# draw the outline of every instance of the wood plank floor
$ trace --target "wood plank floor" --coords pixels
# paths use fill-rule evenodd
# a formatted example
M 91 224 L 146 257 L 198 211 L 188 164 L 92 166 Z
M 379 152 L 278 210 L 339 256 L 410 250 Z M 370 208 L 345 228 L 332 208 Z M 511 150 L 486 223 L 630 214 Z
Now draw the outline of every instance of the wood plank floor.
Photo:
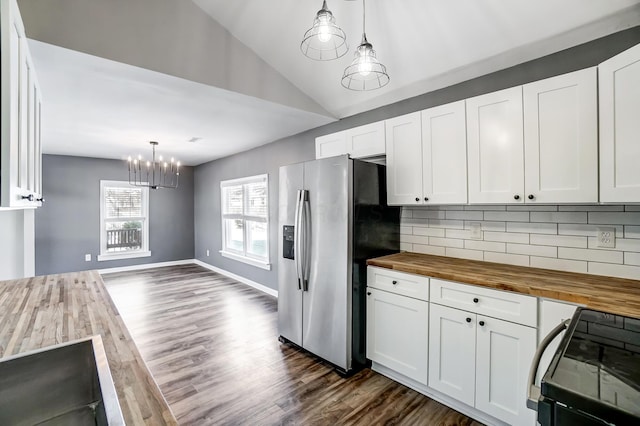
M 342 378 L 329 367 L 314 357 L 279 342 L 277 331 L 277 299 L 245 285 L 196 265 L 177 266 L 103 275 L 103 279 L 135 342 L 177 419 L 181 425 L 397 425 L 480 425 L 463 415 L 383 376 L 366 369 L 347 379 Z

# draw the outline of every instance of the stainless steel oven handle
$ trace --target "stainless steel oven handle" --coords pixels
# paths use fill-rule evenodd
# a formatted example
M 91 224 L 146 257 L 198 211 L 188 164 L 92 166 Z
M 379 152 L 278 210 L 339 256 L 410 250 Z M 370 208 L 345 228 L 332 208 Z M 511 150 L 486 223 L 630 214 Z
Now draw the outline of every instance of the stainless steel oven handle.
M 542 340 L 535 353 L 529 373 L 527 384 L 528 384 L 527 407 L 533 410 L 537 411 L 539 398 L 541 393 L 541 388 L 535 385 L 535 380 L 536 376 L 542 356 L 549 345 L 559 334 L 566 330 L 571 320 L 569 319 L 564 321 L 557 326 Z

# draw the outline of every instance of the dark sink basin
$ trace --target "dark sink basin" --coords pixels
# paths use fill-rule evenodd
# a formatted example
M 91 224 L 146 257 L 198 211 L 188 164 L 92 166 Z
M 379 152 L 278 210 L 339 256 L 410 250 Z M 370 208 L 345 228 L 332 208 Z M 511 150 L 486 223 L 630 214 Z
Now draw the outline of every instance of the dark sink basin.
M 66 426 L 85 425 L 102 425 L 119 426 L 125 424 L 122 415 L 100 335 L 0 359 L 0 425 L 62 425 Z

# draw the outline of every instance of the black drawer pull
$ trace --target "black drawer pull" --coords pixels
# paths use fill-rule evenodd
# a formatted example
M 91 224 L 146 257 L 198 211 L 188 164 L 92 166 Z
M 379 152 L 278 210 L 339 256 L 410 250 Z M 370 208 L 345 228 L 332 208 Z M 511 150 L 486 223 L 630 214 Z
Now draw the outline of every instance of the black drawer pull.
M 474 298 L 473 301 L 474 303 L 478 303 L 479 301 L 479 299 L 478 298 Z
M 467 317 L 466 320 L 467 323 L 470 323 L 471 322 L 471 318 Z
M 479 321 L 479 325 L 482 326 L 486 325 L 485 324 L 485 322 L 483 321 Z
M 392 282 L 393 285 L 396 285 L 397 283 L 396 279 L 395 281 L 394 279 Z

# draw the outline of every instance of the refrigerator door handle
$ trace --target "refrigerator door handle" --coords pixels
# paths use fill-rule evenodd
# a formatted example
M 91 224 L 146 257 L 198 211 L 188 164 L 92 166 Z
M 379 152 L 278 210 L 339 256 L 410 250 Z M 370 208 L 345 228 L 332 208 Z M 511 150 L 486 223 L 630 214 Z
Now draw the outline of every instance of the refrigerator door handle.
M 301 247 L 302 229 L 302 190 L 298 190 L 297 195 L 295 213 L 294 236 L 294 255 L 298 285 L 298 289 L 302 289 L 302 279 L 303 263 L 302 265 L 303 257 L 303 252 Z
M 302 268 L 303 276 L 303 291 L 308 291 L 309 279 L 310 275 L 311 255 L 311 215 L 309 199 L 309 191 L 304 189 L 302 199 L 304 223 L 304 245 L 303 270 Z

